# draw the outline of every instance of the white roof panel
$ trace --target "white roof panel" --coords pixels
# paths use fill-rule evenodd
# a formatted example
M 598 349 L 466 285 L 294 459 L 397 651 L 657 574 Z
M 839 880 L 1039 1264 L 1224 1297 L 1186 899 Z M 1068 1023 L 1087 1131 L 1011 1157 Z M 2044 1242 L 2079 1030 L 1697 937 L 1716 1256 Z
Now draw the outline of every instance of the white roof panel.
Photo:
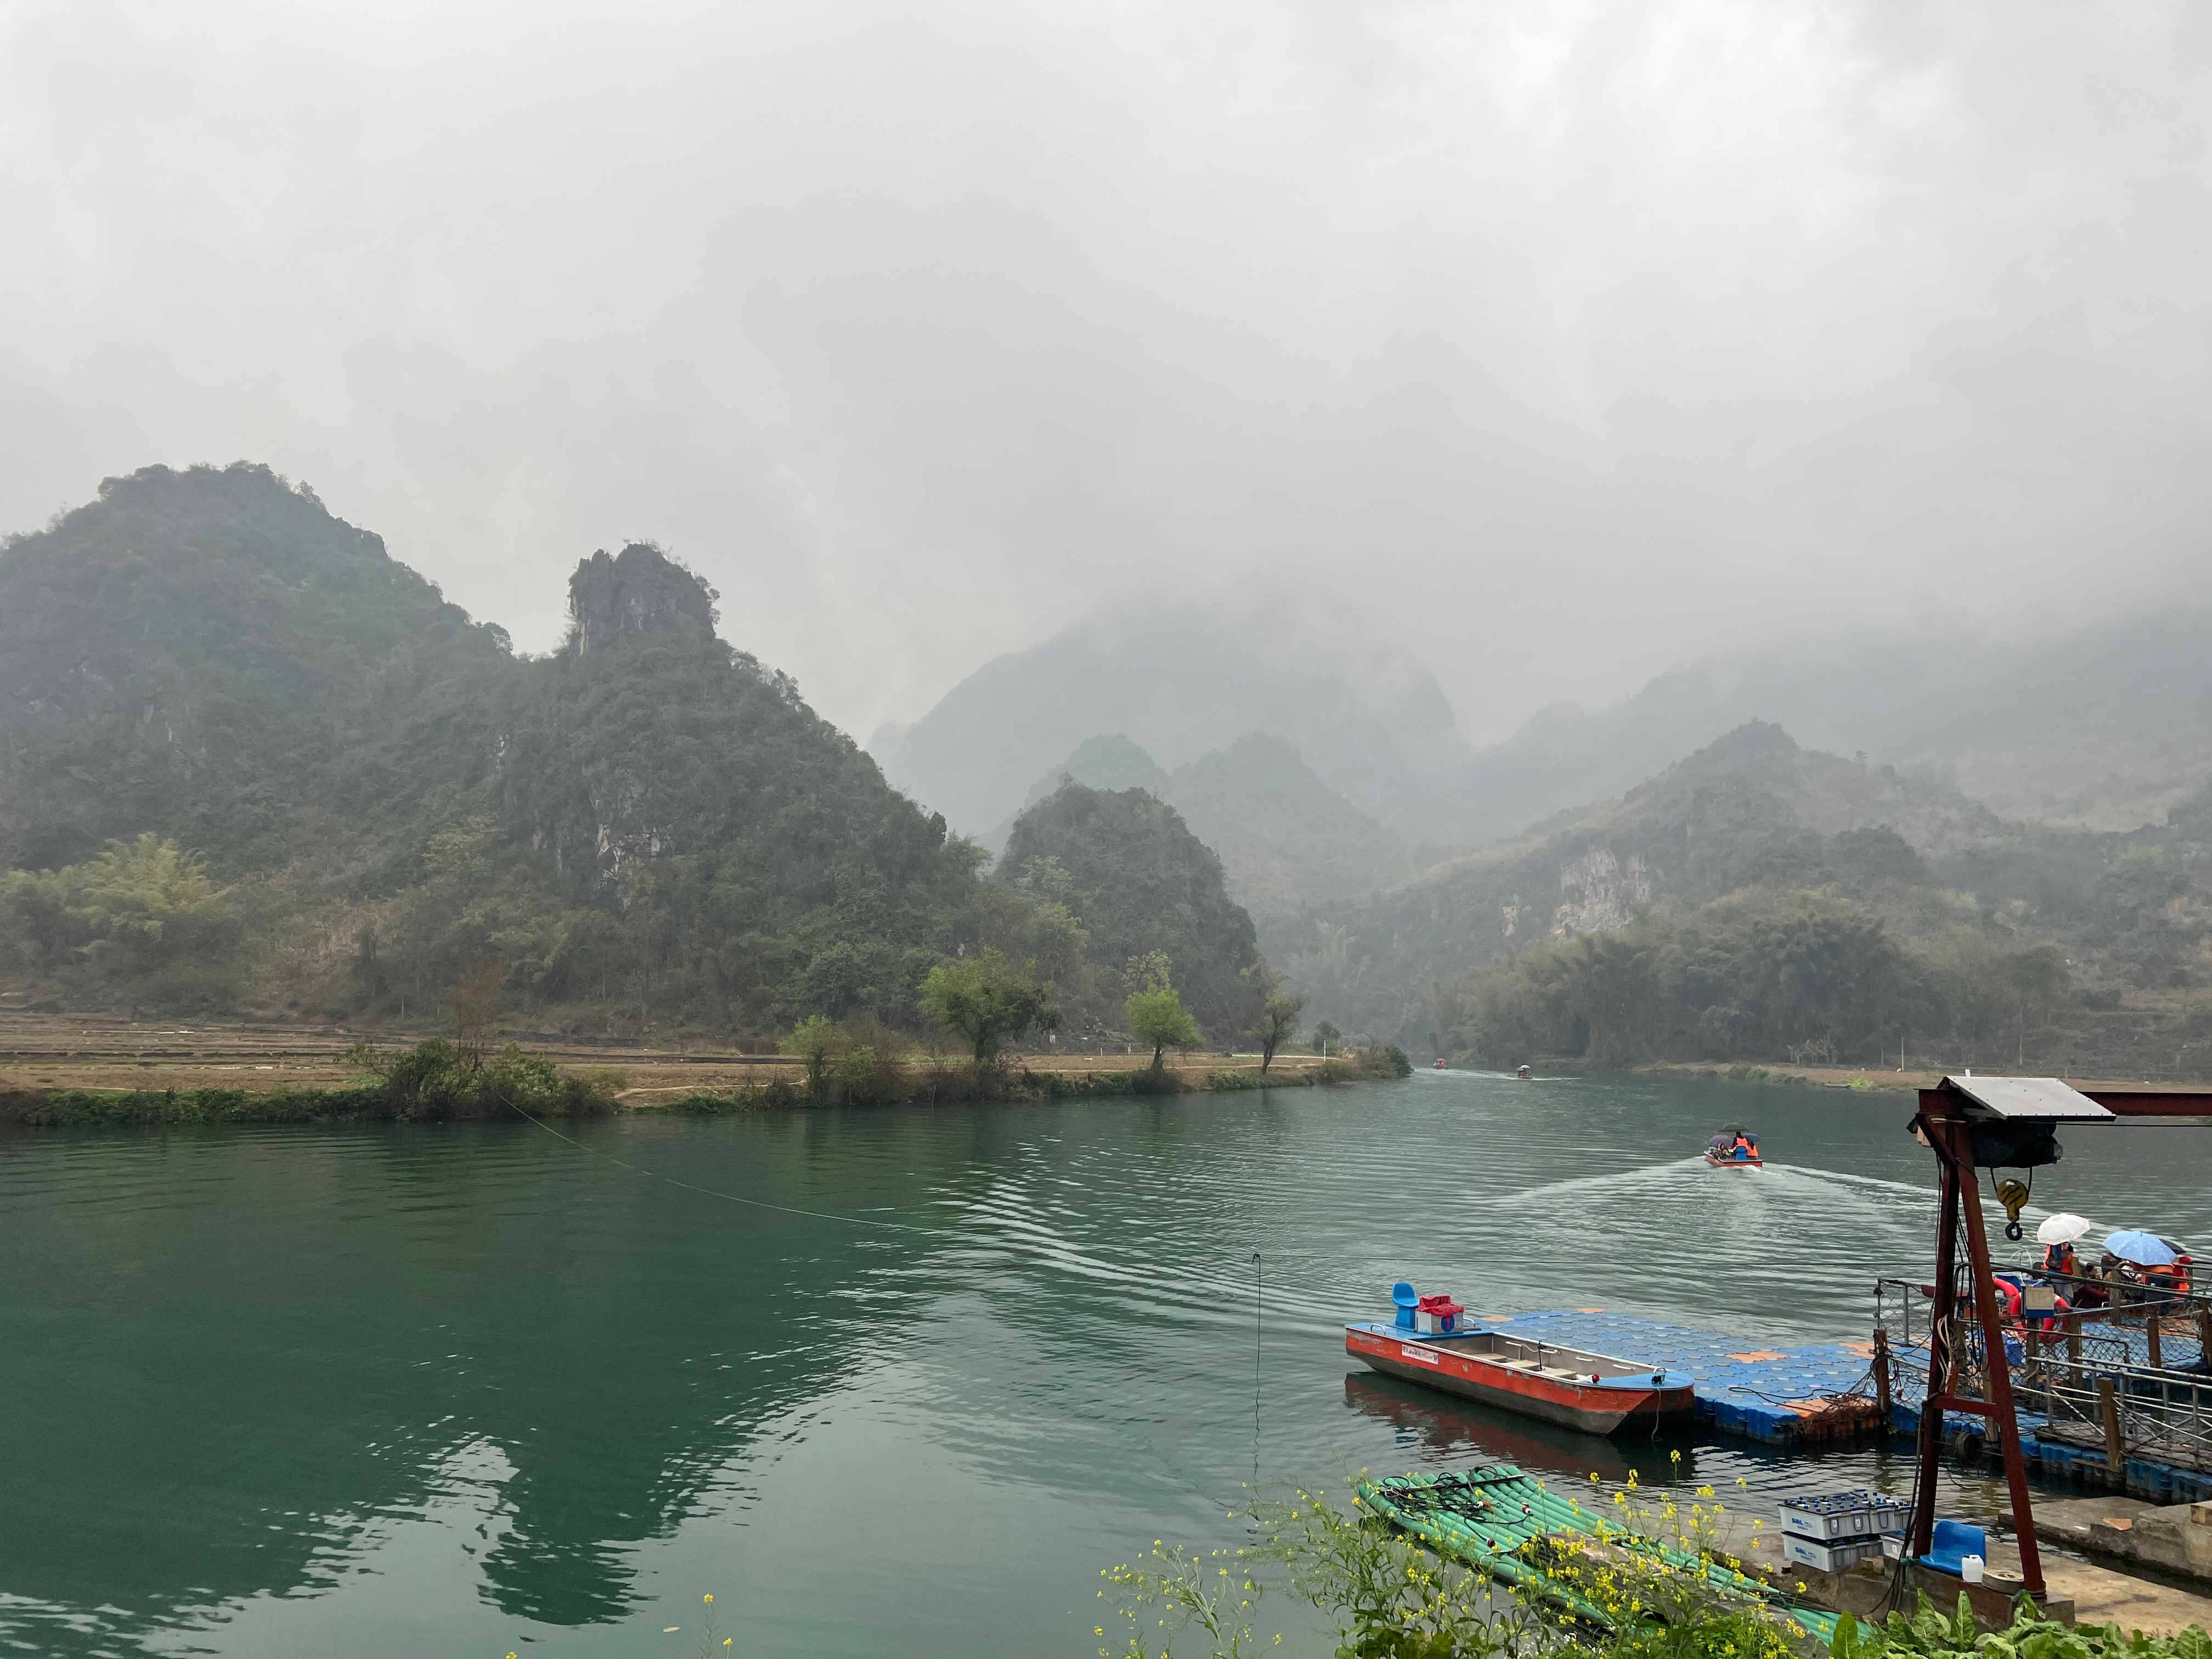
M 2058 1121 L 2101 1121 L 2113 1119 L 2114 1113 L 2055 1078 L 1946 1077 L 1942 1086 L 1962 1094 L 1996 1116 L 2008 1119 L 2041 1119 Z

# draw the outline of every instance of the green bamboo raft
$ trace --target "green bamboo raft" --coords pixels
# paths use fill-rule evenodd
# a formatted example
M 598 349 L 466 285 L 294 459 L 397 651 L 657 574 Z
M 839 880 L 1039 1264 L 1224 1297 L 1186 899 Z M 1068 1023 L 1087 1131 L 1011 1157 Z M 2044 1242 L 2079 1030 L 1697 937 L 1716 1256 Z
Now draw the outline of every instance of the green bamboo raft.
M 1696 1570 L 1699 1558 L 1626 1533 L 1599 1515 L 1549 1490 L 1511 1464 L 1432 1476 L 1416 1474 L 1364 1482 L 1358 1489 L 1361 1503 L 1370 1511 L 1442 1554 L 1456 1559 L 1504 1583 L 1528 1590 L 1575 1616 L 1611 1628 L 1618 1619 L 1562 1586 L 1530 1560 L 1528 1545 L 1540 1538 L 1573 1534 L 1601 1538 L 1678 1569 Z M 1707 1581 L 1726 1596 L 1765 1606 L 1796 1622 L 1823 1644 L 1832 1642 L 1840 1614 L 1793 1604 L 1759 1580 L 1710 1561 L 1703 1569 Z

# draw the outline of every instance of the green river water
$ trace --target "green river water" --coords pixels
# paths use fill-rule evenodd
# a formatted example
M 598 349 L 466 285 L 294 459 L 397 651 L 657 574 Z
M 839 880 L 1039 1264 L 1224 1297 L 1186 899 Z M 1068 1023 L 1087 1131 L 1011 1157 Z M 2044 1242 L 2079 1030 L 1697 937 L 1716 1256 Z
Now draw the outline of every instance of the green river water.
M 1398 1084 L 1158 1100 L 607 1121 L 574 1130 L 585 1151 L 526 1125 L 22 1133 L 0 1139 L 0 1378 L 9 1426 L 0 1498 L 0 1650 L 54 1654 L 662 1656 L 696 1652 L 704 1592 L 742 1654 L 1091 1656 L 1099 1571 L 1164 1539 L 1232 1544 L 1255 1457 L 1254 1249 L 1261 1255 L 1258 1457 L 1263 1486 L 1510 1457 L 1536 1470 L 1662 1478 L 1665 1447 L 1592 1441 L 1366 1376 L 1341 1353 L 1344 1320 L 1386 1316 L 1389 1282 L 1407 1276 L 1486 1311 L 1577 1305 L 1639 1311 L 1771 1344 L 1864 1335 L 1876 1273 L 1926 1272 L 1933 1218 L 1932 1163 L 1905 1134 L 1910 1097 L 1609 1079 L 1533 1082 L 1426 1072 Z M 2066 1162 L 2038 1176 L 2037 1204 L 2196 1239 L 2212 1232 L 2212 1133 L 2134 1127 L 2070 1132 Z M 1687 1443 L 1685 1468 L 1715 1485 L 1909 1484 L 1904 1457 L 1865 1448 L 1808 1462 L 1705 1439 Z M 1757 1127 L 1774 1164 L 1754 1177 L 1707 1171 L 1693 1155 L 1720 1121 Z M 1987 1482 L 1951 1475 L 1950 1508 L 1986 1508 Z M 1296 1630 L 1285 1653 L 1327 1648 Z

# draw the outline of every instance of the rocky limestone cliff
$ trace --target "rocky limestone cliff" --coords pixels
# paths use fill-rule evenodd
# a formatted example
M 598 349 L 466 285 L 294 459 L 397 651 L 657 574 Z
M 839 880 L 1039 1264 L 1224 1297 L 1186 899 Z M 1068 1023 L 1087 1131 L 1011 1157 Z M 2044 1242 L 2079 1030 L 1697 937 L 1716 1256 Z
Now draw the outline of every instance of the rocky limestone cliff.
M 616 556 L 599 550 L 580 562 L 569 581 L 569 606 L 574 627 L 566 651 L 572 660 L 596 653 L 633 635 L 696 631 L 711 635 L 716 624 L 715 591 L 651 544 L 629 544 Z

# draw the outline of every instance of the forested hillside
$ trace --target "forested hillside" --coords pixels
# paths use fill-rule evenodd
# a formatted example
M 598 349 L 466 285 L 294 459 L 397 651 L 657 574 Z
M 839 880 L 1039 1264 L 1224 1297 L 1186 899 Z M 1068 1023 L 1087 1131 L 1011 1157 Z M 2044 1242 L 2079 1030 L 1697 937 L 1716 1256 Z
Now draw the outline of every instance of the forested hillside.
M 1220 860 L 1188 830 L 1175 810 L 1143 788 L 1102 791 L 1070 781 L 1018 818 L 1000 866 L 1001 882 L 1013 890 L 1064 907 L 1081 932 L 1080 952 L 1100 979 L 1086 1000 L 1103 1009 L 1150 976 L 1145 957 L 1162 952 L 1174 983 L 1200 1026 L 1219 1041 L 1231 1042 L 1249 1030 L 1264 993 L 1252 920 L 1228 895 Z M 1062 981 L 1073 992 L 1073 975 Z
M 1014 884 L 981 884 L 981 852 L 890 787 L 855 744 L 811 713 L 790 680 L 717 638 L 712 592 L 649 545 L 584 560 L 571 586 L 572 636 L 548 659 L 517 659 L 500 629 L 476 623 L 361 532 L 262 466 L 147 471 L 104 485 L 100 500 L 0 549 L 0 989 L 15 1004 L 249 1010 L 268 1014 L 446 1019 L 464 985 L 527 1021 L 629 1030 L 661 1022 L 769 1036 L 810 1016 L 921 1029 L 918 988 L 933 966 L 993 938 L 1040 939 L 1058 924 L 1054 902 Z M 1118 957 L 1164 949 L 1192 963 L 1251 959 L 1251 924 L 1231 906 L 1146 913 L 1087 901 Z
M 226 874 L 281 864 L 324 817 L 352 823 L 408 817 L 428 793 L 481 782 L 492 755 L 488 702 L 513 659 L 503 631 L 472 622 L 368 534 L 329 515 L 308 490 L 289 489 L 264 466 L 173 471 L 158 467 L 103 483 L 99 500 L 0 547 L 0 867 L 60 867 L 92 855 L 108 840 L 149 830 L 178 838 Z
M 1489 1065 L 1568 1054 L 1600 1065 L 1659 1058 L 1722 1060 L 1830 1058 L 1861 1065 L 1905 1052 L 1962 1063 L 2174 1075 L 2212 1036 L 2209 846 L 2212 819 L 2202 797 L 2175 810 L 2169 825 L 2120 836 L 2007 823 L 1943 783 L 1801 749 L 1776 726 L 1752 724 L 1662 774 L 1602 811 L 1557 823 L 1542 834 L 1448 866 L 1375 898 L 1322 910 L 1265 939 L 1310 997 L 1310 1010 L 1352 1029 Z
M 1231 895 L 1255 917 L 1285 915 L 1325 899 L 1366 891 L 1418 868 L 1417 858 L 1401 840 L 1329 787 L 1304 761 L 1297 746 L 1264 732 L 1251 732 L 1166 772 L 1124 733 L 1091 737 L 1031 787 L 1024 810 L 1044 799 L 1067 780 L 1106 791 L 1141 787 L 1176 808 L 1191 830 L 1219 857 Z M 1013 826 L 1010 818 L 987 843 L 1002 852 Z
M 1264 948 L 1322 1018 L 1354 1035 L 1503 1066 L 1547 1053 L 1585 1060 L 1929 1057 L 2168 1076 L 2212 1062 L 2212 786 L 2125 834 L 2007 822 L 1942 775 L 1824 755 L 1753 720 L 1609 801 L 1376 890 L 1409 855 L 1288 741 L 1250 726 L 1165 769 L 1127 736 L 1091 737 L 1011 824 L 999 866 L 887 782 L 871 758 L 810 710 L 789 679 L 720 638 L 712 591 L 649 544 L 583 559 L 570 585 L 573 634 L 551 656 L 524 659 L 359 531 L 264 468 L 239 465 L 110 479 L 96 501 L 0 547 L 0 995 L 8 1006 L 249 1011 L 270 1016 L 448 1021 L 462 992 L 529 1024 L 617 1031 L 665 1024 L 766 1040 L 810 1018 L 922 1030 L 922 981 L 945 962 L 1002 960 L 1063 1015 L 1062 1041 L 1116 1042 L 1127 994 L 1170 975 L 1213 1041 L 1244 1038 L 1270 982 Z M 1333 766 L 1388 724 L 1389 690 L 1332 715 Z

